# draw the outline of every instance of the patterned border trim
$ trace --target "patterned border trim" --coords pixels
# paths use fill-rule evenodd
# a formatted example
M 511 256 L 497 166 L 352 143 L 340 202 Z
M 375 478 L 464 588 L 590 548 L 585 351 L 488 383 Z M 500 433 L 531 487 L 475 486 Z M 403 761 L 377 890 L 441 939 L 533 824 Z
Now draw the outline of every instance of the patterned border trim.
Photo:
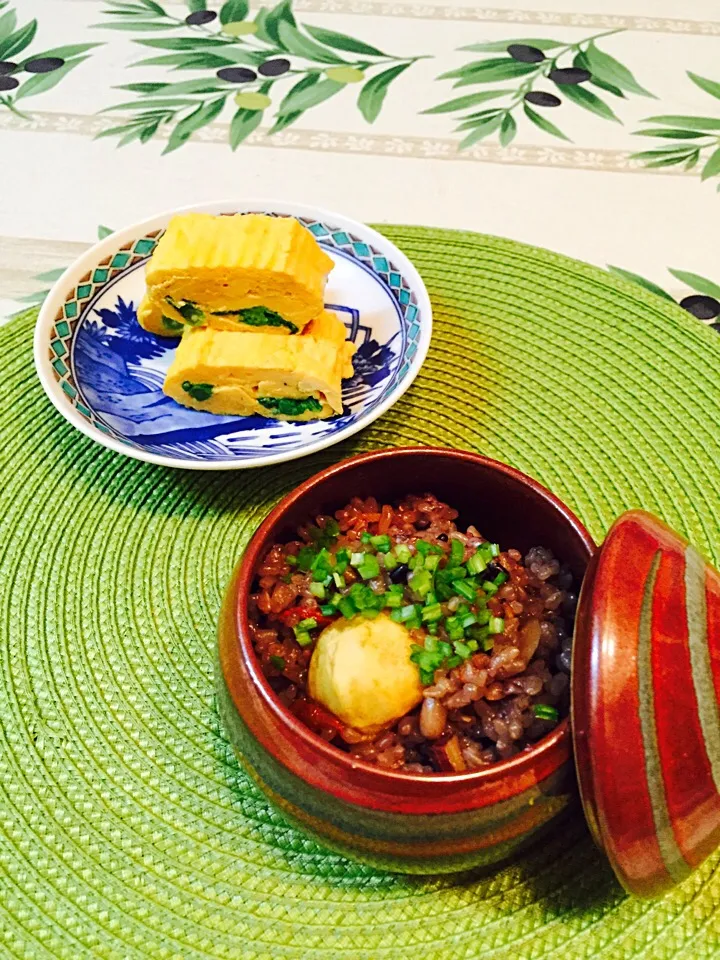
M 71 404 L 91 424 L 98 429 L 121 440 L 125 439 L 106 426 L 84 402 L 72 369 L 72 348 L 77 329 L 90 304 L 100 293 L 109 281 L 113 280 L 148 257 L 153 251 L 163 231 L 156 231 L 147 236 L 131 242 L 101 262 L 80 281 L 67 295 L 63 306 L 56 316 L 50 335 L 48 356 L 55 378 Z
M 458 140 L 447 137 L 386 135 L 363 131 L 351 133 L 294 128 L 267 137 L 267 129 L 258 128 L 243 143 L 243 147 L 318 151 L 326 153 L 363 155 L 456 162 L 508 164 L 516 166 L 545 167 L 618 172 L 651 176 L 696 176 L 695 172 L 676 167 L 649 169 L 638 160 L 633 160 L 629 151 L 577 146 L 514 144 L 503 149 L 499 144 L 480 143 L 464 151 L 458 151 Z M 107 118 L 72 114 L 35 112 L 31 120 L 24 120 L 8 113 L 0 113 L 0 129 L 15 129 L 27 132 L 93 136 L 110 126 Z M 213 123 L 193 134 L 193 142 L 227 146 L 229 125 L 222 123 Z M 170 133 L 159 131 L 154 138 L 159 142 L 167 141 Z M 117 116 L 114 122 L 121 123 L 127 118 Z
M 87 313 L 89 307 L 108 284 L 150 257 L 165 230 L 158 230 L 127 244 L 101 262 L 81 280 L 67 295 L 64 303 L 56 316 L 50 335 L 48 357 L 54 376 L 71 405 L 95 428 L 130 446 L 135 444 L 104 423 L 86 402 L 72 368 L 73 341 L 80 323 Z M 399 269 L 378 250 L 347 232 L 312 219 L 298 218 L 321 243 L 334 247 L 362 263 L 386 285 L 398 305 L 403 321 L 403 349 L 400 366 L 383 391 L 372 403 L 373 407 L 380 403 L 394 387 L 397 381 L 404 379 L 418 350 L 421 328 L 416 295 Z

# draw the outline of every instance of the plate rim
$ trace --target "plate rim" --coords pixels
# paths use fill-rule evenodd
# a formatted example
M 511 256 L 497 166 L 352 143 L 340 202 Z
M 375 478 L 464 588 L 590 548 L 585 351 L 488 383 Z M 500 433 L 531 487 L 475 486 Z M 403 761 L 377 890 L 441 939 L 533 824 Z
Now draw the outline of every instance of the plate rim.
M 57 411 L 73 426 L 83 434 L 106 448 L 139 461 L 185 470 L 228 470 L 253 469 L 291 461 L 314 454 L 350 437 L 367 427 L 390 409 L 411 386 L 423 365 L 430 346 L 433 324 L 432 305 L 423 279 L 411 260 L 389 239 L 371 227 L 350 217 L 322 207 L 269 198 L 251 198 L 246 200 L 209 201 L 166 210 L 121 228 L 91 246 L 71 263 L 53 285 L 40 309 L 34 330 L 33 351 L 35 370 L 47 396 Z M 163 227 L 172 216 L 192 212 L 203 212 L 217 215 L 230 212 L 247 213 L 256 209 L 268 210 L 299 218 L 309 218 L 337 224 L 340 229 L 359 233 L 362 239 L 389 249 L 397 266 L 412 284 L 423 320 L 417 349 L 406 376 L 362 422 L 351 424 L 338 431 L 312 441 L 296 450 L 265 454 L 249 460 L 189 460 L 143 450 L 106 435 L 84 419 L 67 400 L 52 375 L 47 354 L 48 333 L 56 314 L 68 291 L 95 265 L 128 240 Z

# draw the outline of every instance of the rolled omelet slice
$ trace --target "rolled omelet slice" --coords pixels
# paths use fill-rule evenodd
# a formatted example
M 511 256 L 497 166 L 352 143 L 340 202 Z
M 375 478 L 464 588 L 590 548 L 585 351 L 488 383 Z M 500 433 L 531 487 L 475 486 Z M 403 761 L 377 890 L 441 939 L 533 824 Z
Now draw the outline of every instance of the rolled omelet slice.
M 171 317 L 163 310 L 162 305 L 157 304 L 146 294 L 141 301 L 137 309 L 137 318 L 140 325 L 147 331 L 160 336 L 179 336 L 184 329 L 184 325 Z
M 345 327 L 334 314 L 326 312 L 308 326 L 302 336 L 281 338 L 268 333 L 241 333 L 216 330 L 208 327 L 186 329 L 164 383 L 164 392 L 185 406 L 217 414 L 245 416 L 256 414 L 275 419 L 301 421 L 328 418 L 342 412 L 341 380 L 353 374 L 352 359 L 355 348 L 345 337 Z
M 217 330 L 287 334 L 298 333 L 323 310 L 323 298 L 327 277 L 333 265 L 310 232 L 294 218 L 249 214 L 219 216 L 197 213 L 175 215 L 157 245 L 146 267 L 147 298 L 153 309 L 174 322 L 190 326 L 207 325 Z M 151 314 L 150 305 L 140 322 L 144 327 Z M 164 333 L 156 322 L 152 332 Z

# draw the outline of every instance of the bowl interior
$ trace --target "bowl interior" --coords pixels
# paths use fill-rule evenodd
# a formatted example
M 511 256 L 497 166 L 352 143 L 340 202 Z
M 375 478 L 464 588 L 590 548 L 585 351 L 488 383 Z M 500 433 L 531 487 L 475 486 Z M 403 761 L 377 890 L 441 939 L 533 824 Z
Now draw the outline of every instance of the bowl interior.
M 346 461 L 310 479 L 278 506 L 258 532 L 264 545 L 294 538 L 297 526 L 316 514 L 333 512 L 355 497 L 373 496 L 381 502 L 393 502 L 409 494 L 429 492 L 459 511 L 457 524 L 460 530 L 473 523 L 484 537 L 500 543 L 504 549 L 516 548 L 524 552 L 536 545 L 548 547 L 561 560 L 569 565 L 579 584 L 594 549 L 589 533 L 569 509 L 541 485 L 510 467 L 475 454 L 448 450 L 419 448 L 381 451 Z

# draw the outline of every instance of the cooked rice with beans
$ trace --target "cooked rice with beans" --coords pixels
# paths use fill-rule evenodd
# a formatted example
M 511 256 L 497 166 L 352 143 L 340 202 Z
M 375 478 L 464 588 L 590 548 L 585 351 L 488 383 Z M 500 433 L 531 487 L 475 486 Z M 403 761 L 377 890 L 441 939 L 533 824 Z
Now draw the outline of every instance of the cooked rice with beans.
M 313 731 L 353 756 L 386 769 L 429 774 L 478 770 L 526 750 L 551 731 L 568 712 L 571 636 L 577 598 L 571 572 L 542 545 L 522 553 L 487 542 L 473 525 L 461 533 L 456 526 L 457 511 L 429 494 L 408 496 L 395 506 L 379 504 L 374 498 L 355 499 L 331 516 L 321 516 L 298 529 L 296 541 L 271 546 L 258 570 L 249 610 L 253 643 L 264 673 L 280 700 Z M 353 617 L 375 619 L 381 612 L 410 631 L 413 643 L 410 659 L 418 671 L 422 688 L 420 704 L 381 730 L 353 729 L 308 695 L 308 670 L 319 636 L 328 625 Z

